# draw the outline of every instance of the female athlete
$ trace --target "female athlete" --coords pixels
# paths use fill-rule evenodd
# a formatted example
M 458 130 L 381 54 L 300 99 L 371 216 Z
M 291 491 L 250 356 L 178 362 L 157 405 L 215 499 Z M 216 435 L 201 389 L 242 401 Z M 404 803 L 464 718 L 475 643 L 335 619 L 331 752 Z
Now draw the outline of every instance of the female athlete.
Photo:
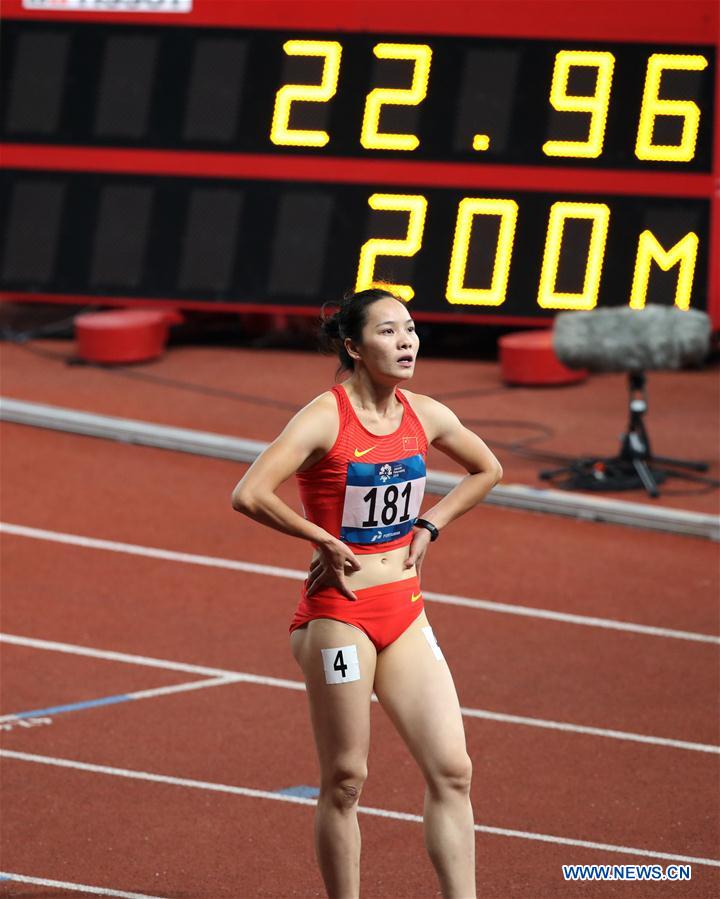
M 290 626 L 292 651 L 304 674 L 321 773 L 315 832 L 317 858 L 329 898 L 359 896 L 360 835 L 356 809 L 367 771 L 371 695 L 374 690 L 426 778 L 424 829 L 426 847 L 438 875 L 443 897 L 475 897 L 474 822 L 470 799 L 471 763 L 466 751 L 461 713 L 451 674 L 432 632 L 423 605 L 419 576 L 428 546 L 453 521 L 479 503 L 503 475 L 499 461 L 477 435 L 464 427 L 450 409 L 429 397 L 397 388 L 411 379 L 420 342 L 406 304 L 384 289 L 372 288 L 344 298 L 335 314 L 323 320 L 322 332 L 338 350 L 341 367 L 351 375 L 314 399 L 293 417 L 276 440 L 257 458 L 233 492 L 232 507 L 259 522 L 312 543 L 314 550 L 298 607 Z M 425 460 L 429 443 L 463 466 L 469 475 L 419 518 L 425 482 Z M 274 491 L 294 473 L 297 478 L 305 517 L 300 516 L 277 497 Z

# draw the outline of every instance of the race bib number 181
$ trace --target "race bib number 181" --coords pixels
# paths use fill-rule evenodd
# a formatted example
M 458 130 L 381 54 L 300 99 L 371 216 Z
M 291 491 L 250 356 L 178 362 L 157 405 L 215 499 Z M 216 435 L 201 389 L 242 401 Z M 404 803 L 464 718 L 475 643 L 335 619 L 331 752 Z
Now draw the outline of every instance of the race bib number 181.
M 381 544 L 401 537 L 408 533 L 420 510 L 426 479 L 425 461 L 422 455 L 416 455 L 404 459 L 386 463 L 371 463 L 349 462 L 341 528 L 341 539 L 354 544 Z

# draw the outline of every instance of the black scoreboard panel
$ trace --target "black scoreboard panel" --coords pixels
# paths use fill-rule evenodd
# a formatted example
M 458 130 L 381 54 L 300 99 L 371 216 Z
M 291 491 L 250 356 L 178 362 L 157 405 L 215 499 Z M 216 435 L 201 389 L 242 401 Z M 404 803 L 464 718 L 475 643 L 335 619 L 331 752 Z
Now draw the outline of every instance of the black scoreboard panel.
M 164 300 L 181 305 L 317 310 L 320 303 L 379 281 L 390 283 L 419 316 L 479 321 L 550 321 L 557 310 L 658 303 L 708 311 L 719 324 L 717 268 L 710 257 L 711 222 L 719 224 L 712 191 L 717 53 L 710 34 L 695 44 L 644 40 L 645 15 L 632 6 L 622 40 L 575 40 L 549 2 L 542 8 L 563 37 L 498 37 L 395 33 L 377 28 L 318 31 L 241 25 L 253 21 L 248 7 L 227 3 L 212 23 L 193 20 L 119 22 L 108 15 L 93 21 L 29 17 L 5 21 L 1 32 L 0 137 L 10 162 L 1 179 L 0 285 L 5 294 L 123 301 Z M 446 8 L 457 18 L 459 5 L 435 4 L 433 26 L 442 31 Z M 336 20 L 351 25 L 354 5 L 338 3 Z M 324 4 L 308 2 L 317 25 Z M 474 13 L 475 32 L 484 26 Z M 509 22 L 506 34 L 523 24 Z
M 318 182 L 258 181 L 26 171 L 5 171 L 0 181 L 3 239 L 0 276 L 6 288 L 76 295 L 166 298 L 309 307 L 338 296 L 357 281 L 359 264 L 371 265 L 375 278 L 409 288 L 413 311 L 454 314 L 469 312 L 550 319 L 557 310 L 658 303 L 706 309 L 707 244 L 696 237 L 708 231 L 709 201 L 702 198 L 563 193 L 410 187 L 382 187 Z M 664 268 L 649 261 L 663 256 L 654 243 L 677 249 Z
M 433 160 L 518 165 L 710 172 L 712 161 L 715 49 L 712 45 L 684 46 L 574 41 L 347 33 L 135 26 L 114 24 L 8 21 L 2 27 L 2 141 L 22 143 L 228 151 L 238 153 Z

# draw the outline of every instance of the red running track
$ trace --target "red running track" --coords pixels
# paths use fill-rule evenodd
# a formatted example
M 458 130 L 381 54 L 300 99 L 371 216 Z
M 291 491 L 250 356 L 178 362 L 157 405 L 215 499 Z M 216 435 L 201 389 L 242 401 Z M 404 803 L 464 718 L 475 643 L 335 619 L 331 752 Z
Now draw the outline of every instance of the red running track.
M 287 625 L 300 587 L 298 579 L 144 556 L 4 533 L 2 632 L 24 638 L 25 645 L 3 644 L 2 715 L 203 681 L 225 671 L 288 680 L 290 684 L 236 682 L 48 715 L 53 721 L 4 731 L 2 757 L 3 798 L 2 869 L 32 877 L 163 897 L 322 896 L 312 853 L 312 807 L 239 793 L 238 788 L 268 792 L 318 781 L 300 678 L 287 646 Z M 427 610 L 453 671 L 464 708 L 717 747 L 718 644 L 669 636 L 657 636 L 430 601 Z M 717 817 L 718 753 L 468 716 L 465 727 L 475 768 L 473 803 L 479 825 L 709 860 L 719 859 Z M 716 544 L 700 540 L 483 506 L 453 524 L 457 537 L 433 544 L 423 577 L 424 590 L 700 634 L 718 634 Z M 49 531 L 299 571 L 308 563 L 308 547 L 232 513 L 228 495 L 245 468 L 231 463 L 3 424 L 3 522 Z M 479 894 L 487 897 L 664 896 L 711 897 L 720 892 L 720 867 L 695 862 L 689 883 L 563 883 L 561 863 L 668 864 L 669 860 L 481 832 L 477 836 Z M 364 897 L 438 896 L 417 822 L 362 815 Z M 422 783 L 413 763 L 379 707 L 374 708 L 370 772 L 362 806 L 418 815 L 422 806 Z M 141 657 L 123 661 L 27 645 L 28 638 Z M 82 891 L 3 882 L 0 895 L 88 895 Z M 59 760 L 111 769 L 91 771 L 59 766 Z M 291 482 L 281 494 L 299 508 Z M 178 671 L 172 662 L 202 669 Z

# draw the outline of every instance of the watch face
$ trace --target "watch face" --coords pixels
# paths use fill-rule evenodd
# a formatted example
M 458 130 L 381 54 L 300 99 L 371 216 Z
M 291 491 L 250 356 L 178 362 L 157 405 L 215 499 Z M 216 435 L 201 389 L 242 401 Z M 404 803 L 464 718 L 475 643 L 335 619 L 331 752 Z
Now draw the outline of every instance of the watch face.
M 435 540 L 439 533 L 437 529 L 433 524 L 426 520 L 418 518 L 415 522 L 415 526 L 420 527 L 428 531 L 430 535 L 431 542 Z

